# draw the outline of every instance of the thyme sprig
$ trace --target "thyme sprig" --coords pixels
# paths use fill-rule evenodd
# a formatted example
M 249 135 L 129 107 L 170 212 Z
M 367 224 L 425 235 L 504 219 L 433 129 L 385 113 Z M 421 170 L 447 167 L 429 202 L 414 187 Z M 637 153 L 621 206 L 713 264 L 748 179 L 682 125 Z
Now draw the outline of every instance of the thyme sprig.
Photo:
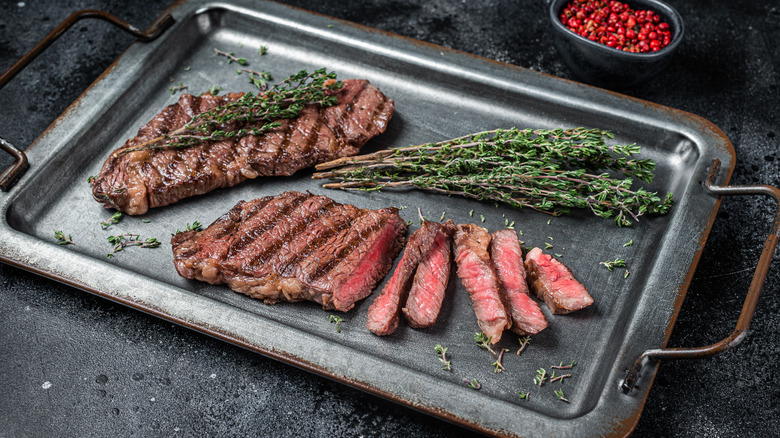
M 331 323 L 335 323 L 335 329 L 337 333 L 341 333 L 340 325 L 343 321 L 343 318 L 339 316 L 335 315 L 330 315 L 329 318 L 329 322 Z
M 500 373 L 506 370 L 506 369 L 502 362 L 504 352 L 509 351 L 508 349 L 501 349 L 495 362 L 491 363 L 494 367 L 494 373 Z
M 462 379 L 464 383 L 467 383 L 468 387 L 477 390 L 481 389 L 481 385 L 479 381 L 475 378 L 471 380 L 467 379 L 468 378 L 464 378 Z
M 137 145 L 115 152 L 115 157 L 137 151 L 168 148 L 181 148 L 193 146 L 207 142 L 238 138 L 250 135 L 260 135 L 280 126 L 279 119 L 295 118 L 306 105 L 332 106 L 339 103 L 335 93 L 344 86 L 342 82 L 336 80 L 336 74 L 321 68 L 311 73 L 303 70 L 274 85 L 263 93 L 246 93 L 236 100 L 227 102 L 212 109 L 195 115 L 187 124 L 166 134 Z
M 614 271 L 612 270 L 616 267 L 626 267 L 626 262 L 624 259 L 616 258 L 615 260 L 609 261 L 603 261 L 598 264 L 605 266 L 609 271 Z
M 184 232 L 191 231 L 200 231 L 202 230 L 202 226 L 200 222 L 195 220 L 192 224 L 188 223 L 186 225 Z M 178 234 L 182 232 L 180 229 L 177 229 L 174 234 Z
M 523 400 L 527 401 L 529 399 L 530 393 L 531 392 L 525 391 L 519 391 L 518 394 L 520 399 Z
M 248 65 L 248 61 L 243 57 L 239 57 L 235 56 L 233 52 L 226 52 L 215 48 L 214 50 L 217 56 L 225 56 L 228 60 L 228 64 L 235 62 L 241 65 Z
M 567 403 L 571 403 L 570 402 L 564 395 L 562 388 L 554 391 L 554 392 L 558 399 Z
M 516 354 L 519 356 L 521 353 L 526 347 L 530 341 L 531 340 L 531 336 L 525 336 L 523 337 L 519 337 L 518 340 L 520 344 L 520 348 L 518 350 Z
M 492 337 L 486 335 L 482 332 L 475 332 L 474 339 L 478 346 L 487 350 L 492 354 L 495 355 L 497 354 L 491 347 L 490 345 Z
M 535 385 L 539 386 L 540 387 L 543 385 L 547 378 L 547 373 L 545 369 L 543 368 L 539 368 L 541 369 L 536 370 L 536 375 L 533 381 Z
M 120 221 L 122 217 L 122 213 L 118 211 L 117 211 L 108 219 L 107 220 L 100 223 L 102 229 L 106 229 L 110 227 L 111 225 L 118 224 Z
M 75 243 L 72 239 L 70 234 L 69 233 L 66 237 L 63 231 L 59 230 L 55 230 L 54 232 L 54 236 L 57 241 L 58 245 L 69 245 L 67 244 L 75 245 Z
M 504 203 L 519 208 L 529 208 L 556 216 L 569 213 L 572 208 L 588 209 L 597 216 L 614 219 L 619 226 L 628 226 L 645 214 L 666 214 L 671 207 L 672 195 L 668 193 L 663 200 L 654 192 L 632 188 L 634 178 L 651 183 L 655 164 L 651 159 L 636 159 L 641 147 L 634 145 L 607 145 L 607 140 L 615 137 L 610 131 L 583 128 L 546 130 L 512 129 L 481 132 L 441 142 L 379 151 L 371 154 L 342 158 L 316 166 L 315 179 L 329 178 L 338 181 L 322 186 L 327 188 L 371 191 L 396 188 L 414 188 L 497 203 Z M 626 176 L 622 179 L 606 171 Z
M 267 81 L 273 80 L 271 74 L 265 71 L 257 71 L 249 69 L 244 68 L 236 70 L 239 75 L 243 73 L 249 73 L 249 81 L 257 88 L 261 91 L 267 91 Z
M 142 248 L 157 248 L 162 244 L 158 239 L 153 237 L 143 240 L 142 241 L 139 234 L 126 233 L 120 235 L 110 236 L 106 239 L 114 246 L 111 252 L 107 254 L 107 258 L 113 258 L 113 255 L 123 250 L 127 247 L 134 246 L 138 246 Z
M 440 359 L 438 360 L 443 364 L 441 369 L 449 371 L 453 368 L 452 367 L 451 361 L 447 359 L 446 355 L 448 348 L 443 347 L 439 344 L 437 344 L 434 349 Z

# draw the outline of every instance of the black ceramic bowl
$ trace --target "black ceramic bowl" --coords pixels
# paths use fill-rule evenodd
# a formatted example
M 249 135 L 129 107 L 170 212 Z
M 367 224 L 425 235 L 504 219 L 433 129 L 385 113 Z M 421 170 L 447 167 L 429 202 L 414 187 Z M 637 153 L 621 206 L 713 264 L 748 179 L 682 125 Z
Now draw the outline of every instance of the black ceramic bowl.
M 559 17 L 563 9 L 572 0 L 554 0 L 550 3 L 549 14 L 554 32 L 554 41 L 560 56 L 577 79 L 596 86 L 619 89 L 640 85 L 653 77 L 667 66 L 684 35 L 684 27 L 682 19 L 678 12 L 666 3 L 656 0 L 624 0 L 632 10 L 651 10 L 658 14 L 664 22 L 669 24 L 672 36 L 672 40 L 669 45 L 655 52 L 636 53 L 626 52 L 592 41 L 573 32 L 562 24 Z

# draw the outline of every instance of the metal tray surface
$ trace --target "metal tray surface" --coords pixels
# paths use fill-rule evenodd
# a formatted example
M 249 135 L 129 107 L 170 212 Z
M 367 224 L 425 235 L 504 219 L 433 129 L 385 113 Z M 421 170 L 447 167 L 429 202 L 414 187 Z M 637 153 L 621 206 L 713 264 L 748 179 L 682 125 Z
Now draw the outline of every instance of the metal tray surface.
M 238 1 L 227 4 L 193 0 L 170 8 L 177 23 L 153 43 L 134 44 L 27 151 L 32 168 L 1 201 L 0 254 L 2 260 L 418 409 L 491 435 L 524 436 L 622 435 L 630 433 L 640 416 L 657 364 L 634 392 L 623 394 L 618 385 L 635 357 L 646 349 L 662 347 L 666 343 L 720 201 L 703 187 L 710 162 L 720 159 L 723 169 L 715 183 L 725 185 L 734 167 L 733 146 L 719 129 L 697 116 L 587 86 L 269 2 Z M 182 82 L 190 93 L 202 93 L 215 84 L 227 91 L 252 91 L 252 86 L 215 48 L 247 57 L 252 68 L 267 70 L 278 80 L 301 69 L 329 68 L 344 78 L 367 78 L 396 102 L 396 112 L 387 132 L 370 142 L 363 151 L 422 143 L 500 127 L 543 128 L 589 126 L 615 131 L 617 142 L 642 144 L 644 156 L 657 161 L 656 179 L 649 189 L 675 194 L 675 206 L 667 217 L 644 217 L 633 227 L 623 228 L 581 212 L 560 218 L 473 201 L 411 191 L 368 193 L 325 190 L 305 172 L 286 178 L 262 178 L 155 210 L 142 217 L 127 217 L 105 231 L 98 224 L 112 214 L 93 201 L 86 178 L 97 173 L 105 158 L 158 112 L 178 99 L 168 88 Z M 364 328 L 370 297 L 344 316 L 339 334 L 328 320 L 330 314 L 312 303 L 266 305 L 226 288 L 180 278 L 173 269 L 169 235 L 195 220 L 207 225 L 240 200 L 278 194 L 287 190 L 306 190 L 365 208 L 405 206 L 400 214 L 417 228 L 417 207 L 429 218 L 445 217 L 460 223 L 476 223 L 495 231 L 513 220 L 527 246 L 551 245 L 596 299 L 592 307 L 570 315 L 549 315 L 550 327 L 532 339 L 530 346 L 517 357 L 518 338 L 507 332 L 499 347 L 509 349 L 505 356 L 506 372 L 494 374 L 493 357 L 475 345 L 472 335 L 479 329 L 468 297 L 454 274 L 439 322 L 429 330 L 413 330 L 402 324 L 393 336 L 379 338 Z M 109 259 L 108 235 L 132 232 L 164 241 L 159 249 L 130 248 Z M 533 385 L 535 369 L 576 360 L 573 377 L 560 384 Z M 433 349 L 437 343 L 449 348 L 453 371 L 442 370 Z M 622 270 L 609 271 L 598 263 L 618 257 L 627 259 L 629 276 Z M 55 229 L 72 235 L 76 245 L 58 246 L 52 236 Z M 552 393 L 561 387 L 571 403 L 562 403 Z M 462 379 L 479 379 L 481 390 L 468 388 Z M 530 400 L 519 400 L 518 391 L 530 391 Z M 256 52 L 263 44 L 269 52 L 261 57 Z

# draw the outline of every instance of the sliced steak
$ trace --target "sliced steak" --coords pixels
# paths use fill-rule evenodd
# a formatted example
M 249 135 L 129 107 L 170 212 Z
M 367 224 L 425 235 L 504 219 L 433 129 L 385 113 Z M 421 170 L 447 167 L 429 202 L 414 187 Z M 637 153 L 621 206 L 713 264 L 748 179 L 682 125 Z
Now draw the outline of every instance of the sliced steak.
M 309 300 L 320 303 L 324 308 L 347 311 L 358 301 L 366 297 L 391 268 L 394 259 L 402 248 L 406 225 L 395 208 L 375 210 L 360 209 L 354 206 L 340 204 L 326 197 L 287 191 L 279 196 L 241 202 L 203 231 L 190 231 L 173 235 L 172 242 L 175 268 L 183 277 L 215 283 L 225 283 L 232 289 L 271 304 L 281 301 L 291 302 Z
M 455 251 L 455 260 L 457 264 L 457 273 L 471 299 L 478 323 L 483 333 L 491 338 L 491 343 L 496 343 L 500 340 L 504 330 L 511 327 L 511 321 L 507 314 L 500 289 L 501 285 L 492 264 L 488 252 L 491 236 L 485 229 L 473 224 L 459 224 L 454 237 Z
M 593 299 L 589 294 L 584 285 L 575 279 L 570 269 L 556 259 L 544 253 L 538 248 L 534 248 L 526 254 L 525 264 L 530 288 L 534 291 L 538 298 L 543 300 L 554 314 L 566 314 L 587 307 L 593 303 Z
M 401 308 L 406 301 L 407 295 L 419 264 L 430 251 L 438 234 L 442 231 L 442 224 L 430 221 L 423 221 L 421 228 L 414 232 L 410 237 L 401 259 L 392 276 L 381 292 L 374 300 L 368 310 L 367 321 L 367 328 L 372 332 L 381 336 L 392 334 L 397 328 L 400 318 Z
M 435 323 L 439 314 L 448 285 L 450 276 L 451 256 L 451 237 L 455 227 L 451 220 L 446 222 L 437 232 L 430 249 L 425 255 L 418 266 L 405 305 L 402 309 L 407 322 L 411 327 L 419 329 L 429 327 Z
M 220 141 L 208 141 L 189 147 L 152 149 L 123 153 L 123 149 L 132 149 L 184 126 L 196 115 L 241 98 L 242 93 L 233 93 L 223 96 L 183 94 L 177 103 L 167 107 L 139 130 L 137 135 L 111 154 L 92 183 L 93 197 L 107 208 L 114 208 L 131 215 L 144 214 L 148 209 L 174 203 L 184 198 L 209 192 L 217 188 L 230 187 L 257 176 L 291 175 L 297 171 L 339 157 L 355 155 L 368 140 L 385 131 L 393 113 L 394 103 L 366 80 L 345 80 L 343 88 L 337 92 L 338 104 L 327 108 L 311 105 L 304 107 L 297 118 L 279 120 L 281 125 L 262 135 L 248 135 L 240 138 Z M 258 128 L 263 122 L 229 122 L 219 127 L 224 131 Z
M 506 302 L 513 324 L 511 330 L 519 334 L 536 334 L 547 327 L 548 323 L 538 303 L 530 297 L 528 288 L 520 243 L 514 230 L 506 229 L 493 232 L 490 247 L 490 255 L 499 278 L 502 284 Z

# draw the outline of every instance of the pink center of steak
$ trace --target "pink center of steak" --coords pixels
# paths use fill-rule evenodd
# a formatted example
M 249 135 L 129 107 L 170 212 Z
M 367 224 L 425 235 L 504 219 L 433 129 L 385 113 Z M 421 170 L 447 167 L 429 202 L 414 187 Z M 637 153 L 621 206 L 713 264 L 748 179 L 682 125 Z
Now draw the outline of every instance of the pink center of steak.
M 529 291 L 526 281 L 526 274 L 522 258 L 520 243 L 514 230 L 505 229 L 493 233 L 490 248 L 491 257 L 505 294 L 507 307 L 513 322 L 512 331 L 521 334 L 536 334 L 547 327 L 548 323 L 538 304 L 528 295 Z
M 410 236 L 402 257 L 391 278 L 380 293 L 374 300 L 368 310 L 367 321 L 367 328 L 375 334 L 382 336 L 392 334 L 398 326 L 400 318 L 401 308 L 405 303 L 410 286 L 420 262 L 430 250 L 438 233 L 442 230 L 443 224 L 428 221 L 424 221 L 421 227 Z M 452 222 L 448 221 L 447 227 L 452 227 Z
M 472 224 L 460 224 L 455 234 L 455 260 L 457 264 L 457 273 L 471 299 L 478 323 L 484 334 L 491 337 L 491 343 L 496 343 L 500 340 L 504 330 L 511 327 L 511 322 L 507 314 L 500 291 L 500 284 L 492 265 L 487 251 L 491 236 L 482 228 Z
M 434 324 L 440 311 L 449 281 L 451 260 L 451 240 L 448 234 L 442 230 L 437 235 L 430 250 L 418 267 L 405 306 L 402 310 L 410 326 L 414 328 L 426 328 Z
M 591 305 L 594 301 L 583 284 L 575 279 L 570 269 L 538 248 L 534 248 L 526 256 L 525 264 L 531 288 L 539 298 L 544 300 L 553 313 L 569 313 Z

